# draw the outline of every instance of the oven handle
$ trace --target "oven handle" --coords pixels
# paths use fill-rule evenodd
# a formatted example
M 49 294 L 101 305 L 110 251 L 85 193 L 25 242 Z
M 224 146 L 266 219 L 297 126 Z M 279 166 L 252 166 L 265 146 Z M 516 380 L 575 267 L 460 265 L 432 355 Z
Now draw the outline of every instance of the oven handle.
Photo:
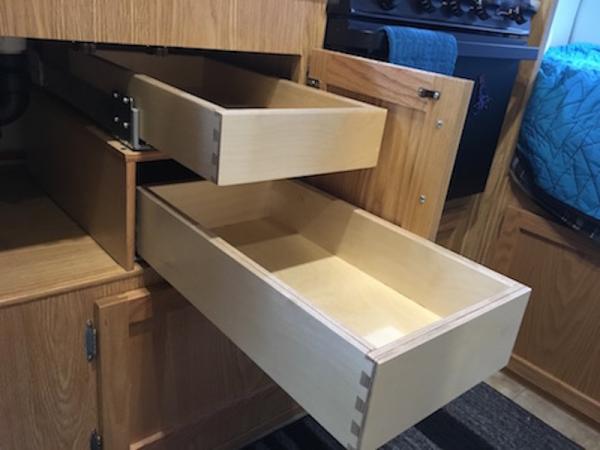
M 522 60 L 534 60 L 538 58 L 539 48 L 525 45 L 483 42 L 460 39 L 457 40 L 458 46 L 458 57 L 471 57 L 497 59 Z M 330 49 L 341 51 L 351 42 L 353 47 L 361 49 L 370 53 L 381 51 L 387 44 L 387 40 L 383 31 L 379 30 L 357 29 L 338 26 L 329 31 L 325 41 Z
M 469 41 L 458 40 L 458 55 L 461 57 L 470 57 L 485 58 L 500 59 L 523 60 L 534 60 L 538 58 L 539 48 L 530 46 L 509 44 L 493 43 L 484 43 Z

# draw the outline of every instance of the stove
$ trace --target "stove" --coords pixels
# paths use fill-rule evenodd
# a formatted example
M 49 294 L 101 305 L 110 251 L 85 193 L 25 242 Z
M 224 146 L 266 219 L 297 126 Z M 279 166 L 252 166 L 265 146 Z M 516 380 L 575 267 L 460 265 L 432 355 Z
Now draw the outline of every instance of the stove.
M 479 32 L 494 32 L 501 34 L 519 36 L 528 36 L 530 29 L 530 21 L 537 8 L 536 3 L 529 0 L 468 0 L 464 1 L 456 0 L 340 0 L 330 2 L 328 10 L 329 14 L 348 15 L 376 20 L 387 21 L 407 22 L 428 27 L 452 28 Z
M 531 20 L 537 9 L 537 0 L 330 0 L 328 7 L 328 23 L 325 41 L 325 48 L 380 60 L 387 60 L 388 47 L 386 35 L 381 29 L 384 25 L 405 26 L 443 31 L 455 35 L 458 46 L 458 56 L 454 76 L 473 80 L 475 84 L 472 98 L 460 143 L 448 195 L 449 199 L 475 194 L 484 190 L 520 61 L 537 59 L 538 48 L 528 46 L 527 41 L 531 27 Z

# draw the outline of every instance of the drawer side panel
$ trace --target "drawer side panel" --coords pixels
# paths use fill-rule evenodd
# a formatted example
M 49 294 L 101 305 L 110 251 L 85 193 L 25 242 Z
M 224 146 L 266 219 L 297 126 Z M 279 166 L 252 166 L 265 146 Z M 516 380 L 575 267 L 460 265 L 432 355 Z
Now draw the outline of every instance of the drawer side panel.
M 360 448 L 366 450 L 375 449 L 446 404 L 506 365 L 512 350 L 530 293 L 529 288 L 522 288 L 483 308 L 478 317 L 458 319 L 463 322 L 448 331 L 420 339 L 406 350 L 378 365 L 361 440 Z
M 316 311 L 311 311 L 281 285 L 271 279 L 249 260 L 218 238 L 209 236 L 157 197 L 143 189 L 138 189 L 138 253 L 254 361 L 318 421 L 345 446 L 356 447 L 357 437 L 352 424 L 362 423 L 362 413 L 357 410 L 357 397 L 366 402 L 367 388 L 361 386 L 361 377 L 372 375 L 373 364 L 365 355 L 366 351 L 338 330 Z

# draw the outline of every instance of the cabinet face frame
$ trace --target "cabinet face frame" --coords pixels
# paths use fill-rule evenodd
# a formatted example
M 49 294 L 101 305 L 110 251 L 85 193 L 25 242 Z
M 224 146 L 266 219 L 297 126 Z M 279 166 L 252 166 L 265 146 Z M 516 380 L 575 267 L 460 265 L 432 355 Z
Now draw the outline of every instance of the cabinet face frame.
M 57 4 L 50 4 L 45 0 L 33 0 L 26 4 L 18 0 L 6 0 L 0 4 L 0 35 L 55 40 L 166 47 L 200 48 L 228 51 L 302 55 L 309 49 L 322 44 L 326 19 L 326 0 L 256 0 L 251 3 L 234 0 L 197 0 L 190 2 L 179 0 L 162 0 L 143 3 L 135 0 L 110 0 L 91 5 L 82 3 L 78 0 L 65 0 Z M 265 29 L 269 34 L 267 39 Z
M 529 294 L 529 289 L 345 203 L 294 182 L 277 182 L 222 188 L 203 181 L 138 189 L 138 253 L 264 370 L 344 445 L 354 448 L 375 449 L 505 365 L 508 359 Z M 442 318 L 402 337 L 377 345 L 351 329 L 349 325 L 303 296 L 303 291 L 292 287 L 215 233 L 214 227 L 261 219 L 261 207 L 270 210 L 281 219 L 301 223 L 301 234 L 342 259 L 440 314 Z M 425 283 L 433 271 L 444 275 Z

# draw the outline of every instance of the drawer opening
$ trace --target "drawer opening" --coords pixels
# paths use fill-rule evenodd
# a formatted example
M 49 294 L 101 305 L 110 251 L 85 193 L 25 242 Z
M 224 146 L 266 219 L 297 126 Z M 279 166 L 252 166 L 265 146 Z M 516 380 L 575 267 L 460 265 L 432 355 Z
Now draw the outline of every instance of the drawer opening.
M 509 282 L 497 277 L 490 277 L 485 269 L 468 265 L 459 257 L 416 239 L 413 235 L 349 205 L 296 182 L 280 181 L 241 186 L 219 187 L 207 182 L 199 182 L 157 186 L 150 189 L 199 226 L 214 239 L 236 249 L 258 265 L 271 276 L 322 313 L 331 318 L 370 349 L 378 349 L 418 331 L 435 325 L 505 291 Z

